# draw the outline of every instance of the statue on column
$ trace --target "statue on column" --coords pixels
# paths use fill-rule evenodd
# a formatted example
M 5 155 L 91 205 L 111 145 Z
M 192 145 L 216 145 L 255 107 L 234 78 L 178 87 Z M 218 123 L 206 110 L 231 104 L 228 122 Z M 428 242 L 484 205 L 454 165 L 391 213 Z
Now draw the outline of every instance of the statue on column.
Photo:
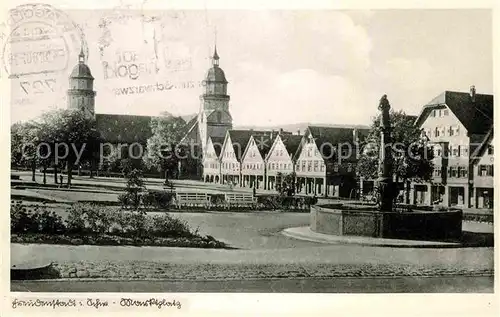
M 397 194 L 396 188 L 393 182 L 393 168 L 392 151 L 391 128 L 390 115 L 389 117 L 390 105 L 386 95 L 383 95 L 380 101 L 378 108 L 381 112 L 380 126 L 381 134 L 380 155 L 379 160 L 379 176 L 377 180 L 379 210 L 381 211 L 388 212 L 393 211 L 393 201 Z

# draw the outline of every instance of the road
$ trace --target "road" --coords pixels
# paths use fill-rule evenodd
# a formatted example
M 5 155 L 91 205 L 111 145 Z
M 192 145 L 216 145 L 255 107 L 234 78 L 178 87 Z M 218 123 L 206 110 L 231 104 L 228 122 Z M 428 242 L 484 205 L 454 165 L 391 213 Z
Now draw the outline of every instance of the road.
M 252 293 L 256 292 L 271 293 L 406 293 L 493 293 L 494 277 L 479 277 L 453 276 L 451 277 L 407 277 L 385 278 L 348 278 L 326 279 L 292 279 L 258 280 L 210 281 L 66 281 L 62 282 L 48 281 L 40 282 L 34 281 L 12 282 L 11 290 L 15 292 L 148 292 L 243 292 Z

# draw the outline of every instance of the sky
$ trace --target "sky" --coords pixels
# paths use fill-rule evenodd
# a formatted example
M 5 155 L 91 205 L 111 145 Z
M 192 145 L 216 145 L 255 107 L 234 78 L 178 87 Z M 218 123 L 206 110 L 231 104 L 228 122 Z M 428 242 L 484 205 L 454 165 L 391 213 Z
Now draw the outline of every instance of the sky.
M 474 84 L 478 93 L 493 93 L 492 18 L 490 10 L 412 10 L 353 11 L 263 11 L 255 10 L 165 11 L 69 10 L 63 16 L 71 26 L 61 34 L 55 32 L 51 41 L 10 43 L 9 31 L 2 30 L 3 43 L 2 75 L 23 74 L 11 80 L 11 121 L 34 119 L 48 109 L 65 107 L 69 73 L 78 60 L 81 38 L 84 39 L 87 62 L 95 79 L 96 113 L 156 115 L 166 111 L 176 115 L 196 114 L 200 107 L 201 82 L 211 63 L 210 57 L 216 42 L 221 66 L 229 82 L 230 108 L 234 125 L 266 126 L 304 122 L 323 124 L 369 124 L 376 113 L 380 96 L 387 94 L 392 108 L 417 115 L 423 105 L 445 90 L 466 92 Z M 27 66 L 13 66 L 8 63 L 8 52 L 21 53 L 38 51 L 34 48 L 55 47 L 63 52 L 59 59 L 33 66 L 50 72 L 25 75 Z M 28 29 L 32 30 L 39 22 L 32 22 Z M 159 92 L 161 85 L 173 87 Z M 129 74 L 137 69 L 139 74 Z

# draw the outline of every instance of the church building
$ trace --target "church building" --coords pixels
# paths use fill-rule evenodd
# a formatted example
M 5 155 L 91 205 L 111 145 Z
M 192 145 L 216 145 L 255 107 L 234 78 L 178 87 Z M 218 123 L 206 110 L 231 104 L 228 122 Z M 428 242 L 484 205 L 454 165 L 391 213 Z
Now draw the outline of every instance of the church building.
M 205 157 L 209 160 L 210 156 L 207 152 L 208 146 L 216 140 L 220 141 L 225 138 L 227 131 L 232 130 L 232 118 L 229 109 L 229 103 L 230 97 L 227 92 L 228 81 L 226 80 L 225 73 L 219 65 L 219 57 L 216 46 L 212 60 L 212 66 L 208 71 L 205 79 L 203 83 L 204 87 L 204 91 L 200 97 L 200 107 L 198 115 L 188 123 L 188 131 L 180 143 L 192 151 L 189 158 L 184 159 L 181 163 L 182 174 L 188 174 L 195 178 L 202 179 L 203 175 L 203 166 L 208 164 L 202 164 Z M 198 158 L 195 163 L 192 158 Z

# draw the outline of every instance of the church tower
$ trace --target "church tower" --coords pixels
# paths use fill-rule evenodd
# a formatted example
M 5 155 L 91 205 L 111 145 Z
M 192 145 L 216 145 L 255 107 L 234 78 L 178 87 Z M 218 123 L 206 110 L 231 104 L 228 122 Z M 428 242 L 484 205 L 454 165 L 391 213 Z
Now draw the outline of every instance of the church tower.
M 229 103 L 230 97 L 227 93 L 227 87 L 228 83 L 223 70 L 219 67 L 219 57 L 216 46 L 212 60 L 212 66 L 208 71 L 205 79 L 203 83 L 204 87 L 204 91 L 200 98 L 201 103 L 200 107 L 200 111 L 198 119 L 201 139 L 203 148 L 205 147 L 208 137 L 218 137 L 223 138 L 228 130 L 232 129 L 232 118 L 229 111 Z
M 67 92 L 67 103 L 68 109 L 78 109 L 83 111 L 88 115 L 94 117 L 95 115 L 95 97 L 96 93 L 93 89 L 93 83 L 94 79 L 89 68 L 85 63 L 85 56 L 83 52 L 83 46 L 79 55 L 79 62 L 73 69 L 69 78 L 69 88 Z

